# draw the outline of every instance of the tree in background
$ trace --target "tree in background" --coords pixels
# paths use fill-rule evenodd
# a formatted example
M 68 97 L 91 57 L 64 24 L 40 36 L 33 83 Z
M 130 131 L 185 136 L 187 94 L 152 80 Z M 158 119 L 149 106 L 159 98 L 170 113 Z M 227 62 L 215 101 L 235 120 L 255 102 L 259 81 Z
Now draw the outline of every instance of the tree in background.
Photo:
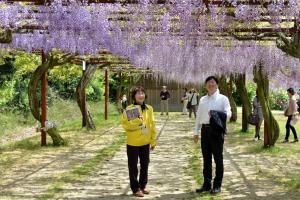
M 264 146 L 267 147 L 274 146 L 279 136 L 279 132 L 280 132 L 278 123 L 275 119 L 271 111 L 269 100 L 269 79 L 268 74 L 264 71 L 264 67 L 262 63 L 261 62 L 253 68 L 254 81 L 257 85 L 258 97 L 260 101 L 260 103 L 262 107 L 264 118 Z

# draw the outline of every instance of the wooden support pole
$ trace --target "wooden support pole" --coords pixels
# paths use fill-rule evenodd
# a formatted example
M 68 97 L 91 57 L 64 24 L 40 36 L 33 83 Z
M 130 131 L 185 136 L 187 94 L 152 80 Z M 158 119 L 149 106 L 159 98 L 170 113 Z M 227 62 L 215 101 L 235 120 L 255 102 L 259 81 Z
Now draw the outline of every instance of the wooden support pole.
M 230 91 L 229 91 L 231 95 L 232 93 L 232 77 L 230 75 L 229 87 L 230 85 Z
M 109 90 L 108 86 L 109 88 L 108 77 L 108 70 L 109 69 L 105 68 L 105 120 L 109 119 L 108 118 L 108 106 L 109 94 Z
M 47 142 L 46 141 L 46 128 L 47 110 L 47 72 L 46 72 L 42 75 L 41 80 L 42 84 L 41 85 L 41 146 L 46 146 Z M 45 63 L 46 61 L 46 57 L 43 51 L 42 52 L 42 63 Z
M 249 113 L 246 113 L 246 108 L 247 110 L 245 103 L 245 101 L 242 106 L 242 131 L 245 132 L 248 130 L 248 116 L 247 114 Z M 242 76 L 243 87 L 244 85 L 246 88 L 246 75 L 245 72 Z
M 88 116 L 86 110 L 86 92 L 84 87 L 84 92 L 82 94 L 82 105 L 83 111 L 84 115 L 83 113 L 82 123 L 82 127 L 87 127 L 87 120 Z M 84 77 L 84 75 L 87 65 L 86 66 L 86 61 L 83 61 L 82 66 L 82 77 Z

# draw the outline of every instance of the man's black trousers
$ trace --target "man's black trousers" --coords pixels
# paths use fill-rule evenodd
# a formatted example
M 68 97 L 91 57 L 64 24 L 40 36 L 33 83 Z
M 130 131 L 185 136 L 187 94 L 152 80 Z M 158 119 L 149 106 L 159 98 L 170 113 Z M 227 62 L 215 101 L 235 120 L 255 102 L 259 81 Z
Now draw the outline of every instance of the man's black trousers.
M 213 132 L 213 129 L 210 127 L 203 127 L 201 130 L 201 146 L 203 158 L 203 170 L 204 180 L 203 187 L 207 188 L 211 188 L 212 172 L 212 155 L 214 158 L 214 160 L 216 164 L 216 175 L 214 179 L 213 186 L 215 188 L 220 186 L 221 188 L 224 171 L 223 158 L 223 154 L 224 134 L 220 133 Z

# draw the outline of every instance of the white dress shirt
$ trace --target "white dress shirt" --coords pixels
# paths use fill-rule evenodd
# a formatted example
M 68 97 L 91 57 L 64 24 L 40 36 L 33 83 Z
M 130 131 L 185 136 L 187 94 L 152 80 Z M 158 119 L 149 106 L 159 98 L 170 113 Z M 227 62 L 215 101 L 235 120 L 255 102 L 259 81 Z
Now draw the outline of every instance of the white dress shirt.
M 227 114 L 227 121 L 229 120 L 232 114 L 230 105 L 229 101 L 227 97 L 221 94 L 220 93 L 218 88 L 217 90 L 214 94 L 201 97 L 198 108 L 196 118 L 194 135 L 198 135 L 200 130 L 202 126 L 202 124 L 209 124 L 210 119 L 209 114 L 208 114 L 210 110 L 214 110 L 224 112 Z
M 191 105 L 197 105 L 198 101 L 197 103 L 197 95 L 199 94 L 195 93 L 189 93 L 188 96 L 188 101 L 191 101 Z

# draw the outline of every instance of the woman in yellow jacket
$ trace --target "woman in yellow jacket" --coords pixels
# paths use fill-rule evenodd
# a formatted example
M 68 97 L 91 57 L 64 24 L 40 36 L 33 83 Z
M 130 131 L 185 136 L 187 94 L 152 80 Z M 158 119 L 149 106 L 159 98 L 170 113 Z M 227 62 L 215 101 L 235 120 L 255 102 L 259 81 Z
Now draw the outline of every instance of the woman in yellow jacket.
M 126 111 L 122 113 L 121 120 L 122 125 L 126 132 L 127 136 L 127 151 L 129 174 L 130 182 L 130 186 L 134 196 L 142 197 L 146 194 L 149 194 L 149 191 L 146 187 L 148 180 L 148 167 L 150 159 L 150 149 L 154 150 L 156 143 L 156 131 L 154 118 L 153 109 L 150 105 L 146 105 L 145 102 L 146 95 L 143 87 L 136 87 L 132 92 L 133 104 L 129 105 L 126 109 L 137 107 L 140 113 L 138 118 L 133 119 L 129 120 L 126 114 Z M 138 170 L 137 166 L 138 162 L 138 157 L 140 160 L 140 175 L 138 181 Z

